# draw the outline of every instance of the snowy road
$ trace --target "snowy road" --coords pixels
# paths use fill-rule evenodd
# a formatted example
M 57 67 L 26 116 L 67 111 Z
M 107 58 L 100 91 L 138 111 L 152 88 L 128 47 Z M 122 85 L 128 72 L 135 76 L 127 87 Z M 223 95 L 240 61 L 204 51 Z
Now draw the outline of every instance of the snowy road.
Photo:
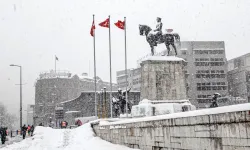
M 15 143 L 11 145 L 9 145 L 1 149 L 2 150 L 129 150 L 131 149 L 124 146 L 118 145 L 116 145 L 100 139 L 99 137 L 95 137 L 91 127 L 89 123 L 74 129 L 54 129 L 46 127 L 36 127 L 35 132 L 33 137 L 29 138 L 26 139 L 18 143 Z

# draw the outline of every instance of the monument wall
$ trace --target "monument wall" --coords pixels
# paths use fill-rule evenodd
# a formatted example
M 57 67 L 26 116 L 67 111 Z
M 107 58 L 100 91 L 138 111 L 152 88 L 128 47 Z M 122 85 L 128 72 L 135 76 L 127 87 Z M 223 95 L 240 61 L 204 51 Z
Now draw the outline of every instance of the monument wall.
M 129 121 L 124 121 L 106 124 L 107 125 L 96 124 L 92 126 L 97 136 L 112 143 L 124 145 L 133 148 L 138 148 L 144 150 L 250 150 L 250 104 L 239 104 L 241 105 L 227 106 L 221 109 L 222 108 L 217 108 L 174 114 L 144 118 L 133 119 Z M 236 110 L 240 108 L 242 110 Z
M 141 99 L 158 100 L 180 100 L 185 99 L 187 98 L 186 81 L 184 67 L 187 63 L 181 58 L 171 56 L 167 57 L 157 56 L 152 56 L 147 59 L 143 61 L 142 60 L 141 67 Z

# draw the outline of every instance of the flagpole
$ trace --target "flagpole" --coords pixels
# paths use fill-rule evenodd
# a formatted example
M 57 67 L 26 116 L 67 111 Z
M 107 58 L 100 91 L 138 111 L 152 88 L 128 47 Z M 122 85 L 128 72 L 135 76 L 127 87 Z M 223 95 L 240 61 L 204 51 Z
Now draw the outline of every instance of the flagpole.
M 55 74 L 56 72 L 56 54 L 55 56 Z
M 113 118 L 113 116 L 112 111 L 113 113 L 112 108 L 112 73 L 111 58 L 111 31 L 110 18 L 110 14 L 109 17 L 109 52 L 110 66 L 110 104 L 111 118 Z
M 97 98 L 96 91 L 96 60 L 95 45 L 95 30 L 92 32 L 94 32 L 93 37 L 93 41 L 94 55 L 94 78 L 95 86 L 94 84 L 95 88 L 94 86 L 95 90 L 95 115 L 97 118 L 97 101 L 96 96 Z M 95 19 L 95 15 L 93 15 L 93 23 Z
M 127 81 L 127 52 L 126 37 L 126 17 L 124 17 L 124 29 L 125 43 L 125 69 L 126 83 L 126 117 L 128 117 L 128 104 L 127 89 L 128 84 Z

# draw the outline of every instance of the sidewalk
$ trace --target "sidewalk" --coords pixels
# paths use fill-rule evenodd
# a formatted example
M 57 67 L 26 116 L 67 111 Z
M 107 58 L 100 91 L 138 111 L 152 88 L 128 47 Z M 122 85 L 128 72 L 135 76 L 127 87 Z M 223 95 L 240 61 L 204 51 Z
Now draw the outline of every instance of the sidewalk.
M 0 142 L 0 148 L 2 148 L 6 146 L 7 145 L 8 145 L 22 141 L 22 136 L 21 135 L 17 135 L 17 136 L 10 138 L 12 137 L 8 136 L 7 135 L 8 141 L 7 140 L 3 146 Z M 29 137 L 29 136 L 28 135 L 28 137 Z

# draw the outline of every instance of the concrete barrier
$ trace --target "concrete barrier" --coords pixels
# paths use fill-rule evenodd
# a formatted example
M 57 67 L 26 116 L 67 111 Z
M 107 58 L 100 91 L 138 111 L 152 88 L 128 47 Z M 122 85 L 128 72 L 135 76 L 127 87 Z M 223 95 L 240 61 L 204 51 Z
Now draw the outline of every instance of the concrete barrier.
M 129 119 L 125 121 L 120 121 L 104 124 L 100 123 L 91 124 L 97 136 L 101 137 L 103 139 L 112 143 L 124 145 L 133 148 L 138 148 L 144 150 L 250 150 L 250 104 L 240 104 L 242 105 L 228 106 L 224 107 L 222 111 L 217 111 L 222 108 L 217 108 L 180 113 L 176 114 L 164 115 L 161 117 L 153 117 L 133 119 Z M 237 107 L 244 107 L 244 109 L 237 109 Z

